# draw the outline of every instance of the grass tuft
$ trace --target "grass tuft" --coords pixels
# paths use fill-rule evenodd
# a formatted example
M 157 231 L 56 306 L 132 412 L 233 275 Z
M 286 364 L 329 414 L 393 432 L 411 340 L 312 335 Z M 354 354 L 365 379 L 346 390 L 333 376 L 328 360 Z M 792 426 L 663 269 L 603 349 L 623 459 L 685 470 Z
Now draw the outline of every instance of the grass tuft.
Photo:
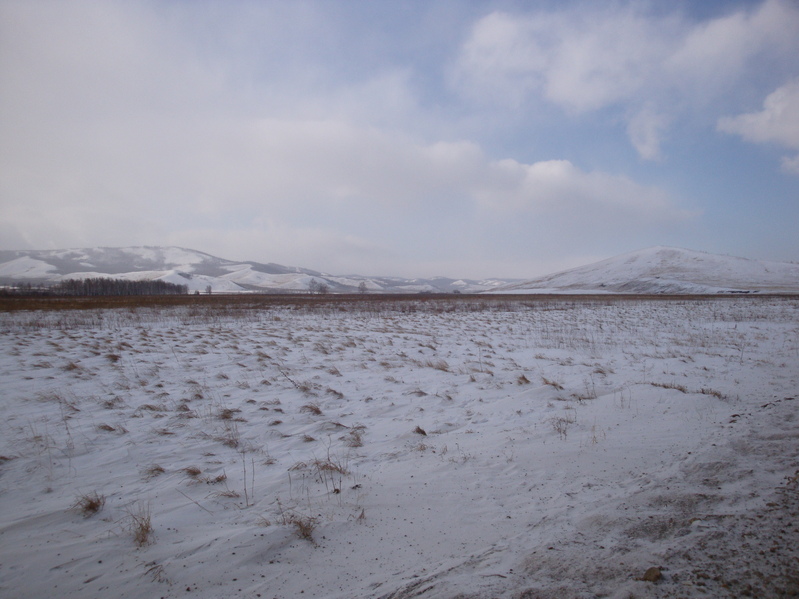
M 315 517 L 302 515 L 292 511 L 290 512 L 284 512 L 281 517 L 282 524 L 288 526 L 294 526 L 296 534 L 300 538 L 314 543 L 313 534 L 319 520 Z
M 142 547 L 154 543 L 154 531 L 151 518 L 150 506 L 139 503 L 135 508 L 129 508 L 127 513 L 128 515 L 128 529 L 133 536 L 134 541 L 137 547 Z
M 202 471 L 199 467 L 194 466 L 190 466 L 183 469 L 184 472 L 191 477 L 196 477 L 200 475 Z
M 347 446 L 351 448 L 358 448 L 364 446 L 362 434 L 362 429 L 352 429 L 347 435 L 342 438 Z
M 315 403 L 311 403 L 304 405 L 300 408 L 300 412 L 306 413 L 310 413 L 314 415 L 322 415 L 323 413 L 319 405 Z
M 105 506 L 105 496 L 101 495 L 100 496 L 96 491 L 80 496 L 73 505 L 71 509 L 76 509 L 82 513 L 84 517 L 89 517 L 100 511 Z
M 161 466 L 157 464 L 155 464 L 144 470 L 144 475 L 147 480 L 158 476 L 164 473 L 165 469 Z
M 563 385 L 559 383 L 556 381 L 548 379 L 547 378 L 542 376 L 542 382 L 546 385 L 550 386 L 559 391 L 564 389 Z

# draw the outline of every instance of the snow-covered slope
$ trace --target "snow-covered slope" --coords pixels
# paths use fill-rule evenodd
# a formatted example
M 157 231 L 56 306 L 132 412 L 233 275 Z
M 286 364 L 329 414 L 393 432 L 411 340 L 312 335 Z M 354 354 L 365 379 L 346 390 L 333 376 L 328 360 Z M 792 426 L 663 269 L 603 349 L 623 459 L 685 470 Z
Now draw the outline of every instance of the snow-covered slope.
M 307 292 L 314 283 L 326 286 L 330 292 L 357 292 L 363 282 L 368 292 L 408 293 L 460 291 L 466 293 L 474 293 L 496 288 L 513 281 L 506 279 L 477 281 L 439 277 L 432 279 L 407 279 L 392 277 L 369 277 L 358 275 L 335 276 L 304 268 L 288 267 L 272 263 L 265 264 L 251 261 L 235 262 L 194 250 L 176 247 L 141 247 L 92 248 L 40 251 L 0 251 L 0 285 L 22 282 L 45 283 L 68 279 L 107 277 L 134 280 L 162 280 L 187 286 L 190 291 L 205 291 L 209 286 L 216 292 L 268 291 L 273 292 Z
M 614 257 L 595 263 L 516 284 L 504 286 L 495 291 L 502 293 L 672 293 L 680 294 L 703 293 L 764 292 L 799 293 L 799 264 L 753 260 L 668 247 L 654 247 Z
M 550 302 L 530 310 L 531 301 L 463 302 L 469 311 L 447 311 L 428 301 L 378 302 L 379 317 L 366 317 L 356 301 L 333 312 L 313 305 L 221 312 L 216 305 L 89 311 L 17 311 L 0 313 L 0 598 L 252 599 L 573 599 L 795 597 L 799 548 L 798 297 Z
M 156 247 L 143 246 L 116 248 L 89 248 L 42 251 L 0 251 L 0 282 L 52 282 L 72 278 L 108 277 L 133 280 L 164 280 L 173 283 L 187 285 L 190 291 L 203 290 L 210 286 L 214 291 L 243 291 L 256 287 L 282 287 L 278 284 L 271 284 L 277 279 L 302 280 L 321 275 L 315 271 L 254 262 L 238 263 L 194 250 L 176 247 Z
M 21 282 L 44 283 L 73 278 L 108 277 L 135 280 L 162 280 L 187 286 L 190 291 L 205 291 L 208 287 L 217 292 L 267 291 L 272 292 L 307 292 L 313 284 L 324 284 L 331 293 L 356 293 L 363 282 L 370 293 L 447 293 L 457 291 L 465 293 L 491 292 L 504 293 L 672 293 L 680 294 L 754 292 L 799 293 L 799 264 L 760 261 L 667 247 L 655 247 L 614 257 L 592 264 L 522 282 L 504 279 L 470 280 L 441 277 L 408 279 L 396 277 L 370 277 L 359 275 L 336 276 L 309 269 L 248 261 L 238 262 L 179 247 L 146 247 L 97 248 L 39 251 L 0 251 L 0 284 Z

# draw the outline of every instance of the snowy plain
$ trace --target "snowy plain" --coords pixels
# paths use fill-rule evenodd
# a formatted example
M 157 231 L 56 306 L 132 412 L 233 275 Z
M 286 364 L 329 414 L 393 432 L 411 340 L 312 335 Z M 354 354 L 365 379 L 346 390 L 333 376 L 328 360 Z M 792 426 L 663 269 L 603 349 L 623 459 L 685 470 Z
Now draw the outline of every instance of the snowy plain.
M 778 597 L 799 591 L 799 297 L 686 298 L 680 299 L 571 299 L 332 302 L 236 311 L 197 307 L 0 313 L 0 595 L 4 597 L 162 597 L 363 598 Z

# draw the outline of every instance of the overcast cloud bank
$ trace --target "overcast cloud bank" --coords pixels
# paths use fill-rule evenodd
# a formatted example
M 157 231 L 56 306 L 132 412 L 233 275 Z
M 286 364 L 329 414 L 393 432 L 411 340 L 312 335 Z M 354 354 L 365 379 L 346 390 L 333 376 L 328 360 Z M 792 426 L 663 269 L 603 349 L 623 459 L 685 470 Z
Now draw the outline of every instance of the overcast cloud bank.
M 0 246 L 9 249 L 134 245 L 182 245 L 237 259 L 259 259 L 341 273 L 529 277 L 657 243 L 778 260 L 799 258 L 799 243 L 786 232 L 799 218 L 796 191 L 799 180 L 799 7 L 785 0 L 728 4 L 696 16 L 685 6 L 658 12 L 634 1 L 610 8 L 577 2 L 554 8 L 543 2 L 522 10 L 514 4 L 411 4 L 405 10 L 362 3 L 226 3 L 0 2 Z

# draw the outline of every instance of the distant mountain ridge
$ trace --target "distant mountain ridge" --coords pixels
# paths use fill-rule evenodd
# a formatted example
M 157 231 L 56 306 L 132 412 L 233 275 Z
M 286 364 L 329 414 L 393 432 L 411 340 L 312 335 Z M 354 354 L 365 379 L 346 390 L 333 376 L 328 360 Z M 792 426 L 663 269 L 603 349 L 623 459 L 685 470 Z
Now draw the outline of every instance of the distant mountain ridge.
M 670 247 L 658 246 L 609 258 L 595 263 L 529 280 L 490 279 L 482 280 L 454 279 L 443 277 L 409 279 L 398 277 L 336 276 L 309 269 L 248 261 L 231 261 L 199 251 L 177 247 L 140 246 L 136 247 L 108 247 L 56 250 L 0 250 L 0 284 L 12 284 L 21 282 L 48 283 L 73 278 L 109 277 L 130 280 L 161 280 L 187 286 L 190 291 L 204 291 L 210 287 L 215 292 L 308 292 L 313 286 L 324 285 L 331 293 L 356 293 L 363 287 L 369 293 L 475 293 L 482 292 L 514 294 L 573 293 L 705 294 L 710 293 L 799 293 L 799 264 L 753 260 Z
M 215 292 L 306 292 L 317 284 L 326 286 L 332 293 L 359 292 L 362 283 L 370 293 L 427 293 L 460 291 L 464 293 L 479 292 L 495 288 L 513 281 L 509 279 L 470 280 L 441 277 L 426 279 L 407 279 L 399 277 L 371 277 L 359 275 L 336 276 L 309 269 L 248 261 L 231 261 L 198 251 L 179 247 L 136 246 L 132 247 L 107 247 L 53 250 L 0 250 L 0 284 L 12 284 L 22 282 L 45 283 L 74 278 L 112 277 L 132 280 L 155 279 L 188 286 L 190 291 L 204 291 L 209 287 Z
M 503 293 L 625 293 L 654 294 L 758 293 L 799 293 L 799 263 L 773 262 L 719 255 L 672 247 L 658 246 L 617 256 L 591 264 L 533 279 L 500 287 L 494 292 Z

